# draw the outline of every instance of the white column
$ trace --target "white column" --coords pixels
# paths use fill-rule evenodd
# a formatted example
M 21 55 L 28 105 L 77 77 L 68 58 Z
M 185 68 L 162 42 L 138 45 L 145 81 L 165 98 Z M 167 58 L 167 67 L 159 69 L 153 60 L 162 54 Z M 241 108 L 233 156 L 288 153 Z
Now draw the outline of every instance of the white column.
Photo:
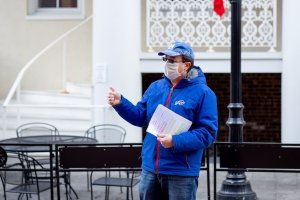
M 107 104 L 106 100 L 108 89 L 111 86 L 118 90 L 118 91 L 135 104 L 141 97 L 141 75 L 139 63 L 140 45 L 140 0 L 95 0 L 93 7 L 93 64 L 94 79 L 99 81 L 95 83 L 94 92 L 94 104 Z M 124 127 L 128 131 L 124 142 L 140 142 L 142 139 L 142 133 L 141 129 L 131 125 L 119 117 L 113 109 L 109 109 L 104 112 L 100 109 L 95 109 L 95 123 L 109 123 L 118 124 Z M 101 66 L 106 66 L 106 80 L 101 79 L 100 72 L 103 72 Z
M 282 142 L 285 143 L 300 143 L 300 131 L 299 127 L 300 123 L 300 87 L 299 89 L 300 81 L 300 23 L 297 23 L 297 19 L 299 18 L 300 1 L 295 1 L 285 0 L 282 1 L 283 5 L 283 9 L 282 46 L 283 56 L 282 79 Z

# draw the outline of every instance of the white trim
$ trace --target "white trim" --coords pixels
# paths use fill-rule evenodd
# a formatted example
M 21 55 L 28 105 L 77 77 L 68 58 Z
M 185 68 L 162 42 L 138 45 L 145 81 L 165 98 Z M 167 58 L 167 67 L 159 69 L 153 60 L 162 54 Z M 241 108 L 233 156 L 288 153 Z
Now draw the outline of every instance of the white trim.
M 299 125 L 300 101 L 300 92 L 299 87 L 300 81 L 299 77 L 300 71 L 300 61 L 299 57 L 300 47 L 299 32 L 300 34 L 300 24 L 295 22 L 299 14 L 300 1 L 282 1 L 282 8 L 283 15 L 282 22 L 282 40 L 283 62 L 282 82 L 281 93 L 281 143 L 300 143 L 299 130 Z
M 84 19 L 85 13 L 85 6 L 84 1 L 86 0 L 78 0 L 78 7 L 76 8 L 38 8 L 38 5 L 37 0 L 28 0 L 28 9 L 26 19 L 29 20 L 73 20 Z
M 275 52 L 269 53 L 251 53 L 247 52 L 242 54 L 242 70 L 241 68 L 242 73 L 282 73 L 282 53 Z M 196 53 L 195 56 L 197 58 L 195 61 L 195 65 L 199 65 L 205 73 L 230 73 L 231 63 L 230 53 L 220 53 L 215 52 L 213 53 Z M 163 73 L 163 64 L 161 61 L 161 57 L 156 54 L 158 53 L 141 53 L 140 59 L 141 73 Z

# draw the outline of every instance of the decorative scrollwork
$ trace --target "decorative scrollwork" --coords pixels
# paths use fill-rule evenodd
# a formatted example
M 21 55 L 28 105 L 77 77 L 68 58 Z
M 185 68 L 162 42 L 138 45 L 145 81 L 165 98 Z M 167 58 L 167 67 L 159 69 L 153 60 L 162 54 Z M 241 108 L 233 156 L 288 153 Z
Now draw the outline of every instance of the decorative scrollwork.
M 226 0 L 224 1 L 226 9 L 225 15 L 222 18 L 213 12 L 213 0 L 147 0 L 146 8 L 147 14 L 147 43 L 146 45 L 148 49 L 159 48 L 168 46 L 171 42 L 177 40 L 189 42 L 194 47 L 204 48 L 208 51 L 213 49 L 230 47 L 231 17 L 230 6 L 230 2 Z M 242 47 L 270 49 L 274 50 L 277 45 L 277 0 L 265 0 L 261 1 L 255 0 L 242 0 Z

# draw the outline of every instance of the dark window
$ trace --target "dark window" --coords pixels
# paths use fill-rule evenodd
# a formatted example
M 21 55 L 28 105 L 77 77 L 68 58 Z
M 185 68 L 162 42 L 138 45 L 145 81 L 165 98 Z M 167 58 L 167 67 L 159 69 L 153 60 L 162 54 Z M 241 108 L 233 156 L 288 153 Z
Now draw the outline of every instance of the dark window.
M 78 0 L 39 0 L 39 8 L 77 8 L 78 4 Z

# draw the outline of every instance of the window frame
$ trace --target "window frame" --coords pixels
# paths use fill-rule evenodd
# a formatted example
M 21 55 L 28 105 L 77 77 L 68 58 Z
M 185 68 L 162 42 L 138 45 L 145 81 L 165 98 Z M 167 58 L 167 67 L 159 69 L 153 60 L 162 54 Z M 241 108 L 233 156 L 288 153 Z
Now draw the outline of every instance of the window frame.
M 84 14 L 85 14 L 84 10 L 84 6 L 85 0 L 77 0 L 77 8 L 39 8 L 38 5 L 38 0 L 27 0 L 27 14 L 26 19 L 31 20 L 70 20 L 74 19 L 75 20 L 80 19 L 84 19 Z

